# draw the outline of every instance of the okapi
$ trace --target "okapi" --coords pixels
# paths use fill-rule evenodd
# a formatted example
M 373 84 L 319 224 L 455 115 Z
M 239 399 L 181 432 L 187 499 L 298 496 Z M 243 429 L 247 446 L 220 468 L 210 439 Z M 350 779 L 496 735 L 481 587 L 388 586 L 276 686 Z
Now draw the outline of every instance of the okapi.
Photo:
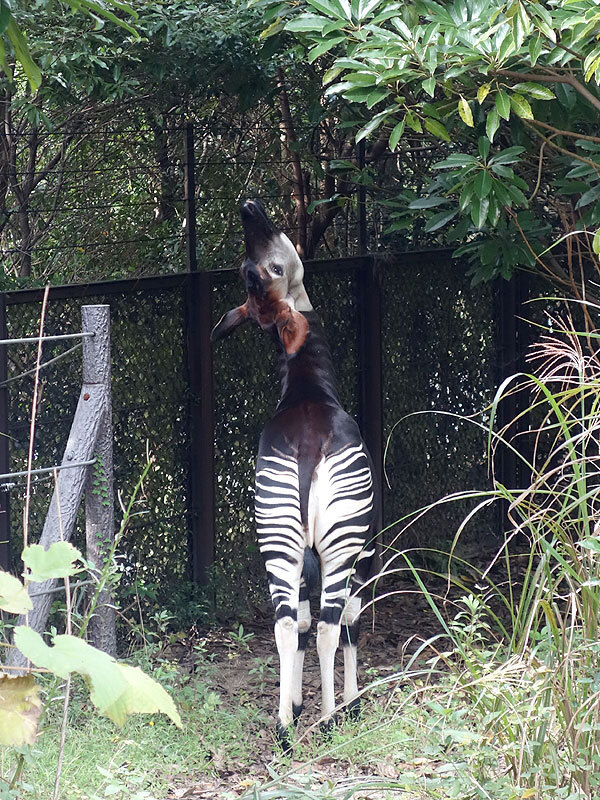
M 275 636 L 280 662 L 280 695 L 277 728 L 279 739 L 285 749 L 289 748 L 289 726 L 296 721 L 303 708 L 302 670 L 311 621 L 309 596 L 311 584 L 318 576 L 318 555 L 322 582 L 317 644 L 321 675 L 323 726 L 330 727 L 336 705 L 334 691 L 334 657 L 341 637 L 344 656 L 344 706 L 351 711 L 358 711 L 357 660 L 358 621 L 361 605 L 358 593 L 368 576 L 373 558 L 376 517 L 373 464 L 355 421 L 343 410 L 337 395 L 332 359 L 324 330 L 303 285 L 304 266 L 289 238 L 272 224 L 259 200 L 246 200 L 241 210 L 245 242 L 245 258 L 241 270 L 248 294 L 245 304 L 226 313 L 212 331 L 213 342 L 222 338 L 250 319 L 273 336 L 279 356 L 281 397 L 274 414 L 262 432 L 256 466 L 255 511 L 259 547 L 264 558 L 275 615 Z

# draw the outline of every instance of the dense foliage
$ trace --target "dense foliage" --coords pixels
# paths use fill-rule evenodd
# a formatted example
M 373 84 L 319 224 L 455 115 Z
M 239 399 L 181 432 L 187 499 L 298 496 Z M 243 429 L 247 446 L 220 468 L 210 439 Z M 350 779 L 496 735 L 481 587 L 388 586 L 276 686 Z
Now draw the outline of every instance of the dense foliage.
M 468 253 L 477 280 L 510 275 L 517 266 L 541 269 L 564 286 L 574 289 L 573 249 L 579 257 L 578 270 L 597 266 L 590 235 L 600 220 L 600 140 L 597 136 L 600 70 L 600 11 L 594 0 L 555 0 L 547 5 L 530 0 L 458 0 L 442 3 L 425 0 L 394 4 L 383 0 L 310 0 L 303 2 L 259 1 L 271 35 L 281 36 L 289 32 L 302 44 L 310 61 L 328 66 L 322 80 L 327 98 L 343 98 L 354 107 L 365 123 L 356 137 L 383 136 L 403 167 L 404 187 L 390 202 L 397 228 L 411 229 L 421 219 L 425 231 L 441 241 L 459 244 L 458 254 Z M 547 255 L 544 249 L 561 236 L 578 231 L 585 232 Z M 414 148 L 423 152 L 414 166 Z

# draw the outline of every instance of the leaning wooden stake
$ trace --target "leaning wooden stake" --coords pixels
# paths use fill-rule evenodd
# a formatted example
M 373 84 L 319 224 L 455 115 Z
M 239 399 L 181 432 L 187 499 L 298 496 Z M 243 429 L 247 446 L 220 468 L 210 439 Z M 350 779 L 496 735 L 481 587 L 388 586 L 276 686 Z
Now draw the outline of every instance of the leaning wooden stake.
M 83 355 L 83 384 L 103 387 L 104 409 L 97 434 L 95 450 L 96 464 L 89 468 L 85 487 L 86 509 L 86 558 L 101 570 L 114 540 L 113 443 L 111 386 L 110 329 L 109 305 L 83 306 L 82 311 L 83 330 L 94 330 L 94 338 L 85 340 Z M 107 653 L 116 656 L 116 617 L 109 591 L 105 588 L 100 593 L 95 612 L 90 621 L 88 632 L 88 637 L 92 644 Z
M 82 306 L 82 331 L 95 334 L 83 340 L 83 385 L 61 465 L 92 460 L 97 452 L 101 456 L 97 465 L 76 467 L 60 470 L 39 542 L 45 549 L 61 539 L 68 541 L 72 538 L 78 512 L 86 486 L 88 499 L 86 506 L 88 541 L 88 559 L 101 569 L 104 545 L 114 534 L 112 484 L 112 446 L 107 440 L 111 432 L 110 358 L 109 306 Z M 34 609 L 28 615 L 28 625 L 41 634 L 45 630 L 50 608 L 58 581 L 53 579 L 40 583 L 29 584 L 29 590 Z M 95 638 L 106 643 L 107 652 L 115 654 L 114 612 L 108 605 L 109 599 L 105 592 L 99 601 L 93 628 Z M 104 490 L 98 495 L 92 494 L 94 479 L 90 477 L 95 468 L 103 471 L 102 483 Z M 12 649 L 10 662 L 13 666 L 22 666 L 26 663 L 18 651 Z M 61 527 L 57 512 L 57 496 L 60 500 Z M 112 627 L 112 631 L 102 630 L 102 624 Z M 105 496 L 111 508 L 103 505 Z M 90 551 L 90 539 L 94 543 Z M 25 624 L 22 617 L 18 623 Z

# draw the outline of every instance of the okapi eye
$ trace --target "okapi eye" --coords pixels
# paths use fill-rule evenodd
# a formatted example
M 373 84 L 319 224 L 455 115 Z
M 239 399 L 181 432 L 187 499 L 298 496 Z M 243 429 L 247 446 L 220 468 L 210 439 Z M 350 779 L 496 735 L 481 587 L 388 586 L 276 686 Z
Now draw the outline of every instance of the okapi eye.
M 271 265 L 271 271 L 277 275 L 280 276 L 284 275 L 283 274 L 283 269 L 280 265 L 276 264 Z

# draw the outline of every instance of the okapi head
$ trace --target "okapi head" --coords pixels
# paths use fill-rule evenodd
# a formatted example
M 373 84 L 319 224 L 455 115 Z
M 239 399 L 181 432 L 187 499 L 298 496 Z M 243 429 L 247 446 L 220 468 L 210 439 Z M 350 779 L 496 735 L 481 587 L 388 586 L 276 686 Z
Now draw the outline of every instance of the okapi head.
M 295 355 L 304 343 L 308 330 L 308 322 L 301 312 L 308 312 L 313 310 L 303 284 L 304 270 L 303 264 L 289 238 L 274 225 L 269 219 L 261 202 L 257 200 L 246 200 L 241 209 L 241 216 L 244 232 L 245 256 L 241 271 L 248 294 L 246 303 L 227 312 L 212 331 L 211 340 L 216 341 L 226 336 L 246 321 L 253 320 L 264 330 L 268 330 L 277 336 L 289 357 Z

